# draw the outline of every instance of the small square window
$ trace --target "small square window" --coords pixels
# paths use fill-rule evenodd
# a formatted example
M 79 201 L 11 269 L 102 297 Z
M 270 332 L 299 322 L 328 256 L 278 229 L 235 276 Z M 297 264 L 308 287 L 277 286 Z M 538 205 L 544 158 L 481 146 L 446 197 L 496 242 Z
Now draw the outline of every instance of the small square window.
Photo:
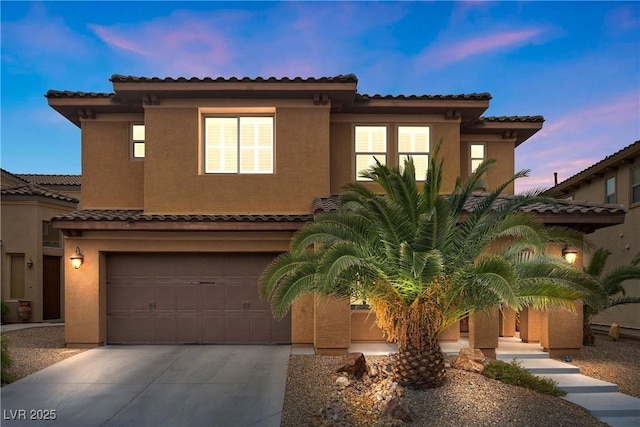
M 145 125 L 141 124 L 132 124 L 132 154 L 133 158 L 145 158 Z
M 386 165 L 387 139 L 387 126 L 355 126 L 355 166 L 356 175 L 355 179 L 358 181 L 371 181 L 367 178 L 363 178 L 360 174 L 364 171 L 375 165 L 375 158 L 381 163 Z
M 470 165 L 471 173 L 474 173 L 478 167 L 486 158 L 486 150 L 485 144 L 471 144 L 470 149 Z
M 611 177 L 606 180 L 606 203 L 611 204 L 617 203 L 616 202 L 616 186 L 615 177 Z

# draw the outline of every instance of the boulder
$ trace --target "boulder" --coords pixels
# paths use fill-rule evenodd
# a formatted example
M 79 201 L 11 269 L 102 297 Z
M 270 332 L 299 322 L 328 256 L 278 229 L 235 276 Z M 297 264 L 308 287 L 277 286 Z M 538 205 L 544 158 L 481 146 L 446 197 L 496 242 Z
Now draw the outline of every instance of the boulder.
M 410 423 L 416 418 L 415 412 L 411 408 L 407 401 L 403 399 L 397 397 L 390 400 L 386 405 L 382 413 L 382 417 L 392 418 L 393 419 L 402 421 L 406 423 Z
M 359 352 L 349 353 L 344 357 L 344 365 L 335 372 L 344 372 L 351 376 L 355 377 L 356 379 L 360 379 L 364 374 L 367 370 L 366 360 L 363 354 Z
M 484 355 L 480 349 L 463 348 L 459 354 L 456 358 L 453 363 L 454 368 L 468 371 L 478 373 L 482 372 L 486 363 L 486 359 Z

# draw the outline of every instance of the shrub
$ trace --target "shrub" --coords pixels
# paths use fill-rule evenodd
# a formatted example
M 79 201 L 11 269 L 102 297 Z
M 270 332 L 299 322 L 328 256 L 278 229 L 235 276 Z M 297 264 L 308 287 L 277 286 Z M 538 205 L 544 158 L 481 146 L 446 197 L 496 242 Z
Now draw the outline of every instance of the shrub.
M 554 396 L 563 396 L 567 394 L 565 391 L 561 390 L 557 387 L 557 382 L 548 378 L 538 377 L 532 374 L 522 367 L 520 363 L 514 359 L 511 363 L 495 360 L 489 362 L 482 373 L 489 378 L 495 379 L 505 383 L 522 387 L 535 391 L 539 393 L 548 394 Z
M 9 306 L 3 301 L 0 304 L 0 320 L 2 324 L 7 323 L 6 319 L 9 314 L 10 310 Z
M 0 335 L 0 360 L 1 358 L 0 367 L 0 381 L 2 385 L 11 383 L 14 379 L 12 375 L 8 373 L 8 369 L 12 366 L 12 361 L 8 350 L 9 342 L 8 338 L 4 335 Z

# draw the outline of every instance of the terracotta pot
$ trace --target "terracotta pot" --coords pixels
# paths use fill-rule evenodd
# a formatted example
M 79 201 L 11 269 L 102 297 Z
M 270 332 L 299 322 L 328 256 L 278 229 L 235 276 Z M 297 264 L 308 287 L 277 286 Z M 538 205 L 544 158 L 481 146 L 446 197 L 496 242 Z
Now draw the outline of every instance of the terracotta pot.
M 32 313 L 31 300 L 18 300 L 19 304 L 20 304 L 17 310 L 19 318 L 24 322 L 28 322 L 30 320 Z

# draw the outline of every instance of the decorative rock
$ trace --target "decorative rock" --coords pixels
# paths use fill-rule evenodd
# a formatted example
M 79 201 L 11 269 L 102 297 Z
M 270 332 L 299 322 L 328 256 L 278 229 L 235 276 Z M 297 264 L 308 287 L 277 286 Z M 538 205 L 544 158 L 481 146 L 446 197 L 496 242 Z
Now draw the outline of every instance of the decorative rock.
M 350 382 L 348 378 L 344 377 L 341 376 L 336 379 L 336 386 L 337 384 L 339 388 L 343 389 L 349 386 L 350 384 Z
M 395 419 L 400 420 L 406 423 L 411 423 L 415 418 L 415 412 L 411 408 L 406 400 L 398 398 L 392 398 L 387 404 L 384 409 L 382 413 L 382 417 L 386 417 Z
M 480 349 L 463 348 L 453 363 L 453 367 L 459 369 L 479 373 L 483 371 L 486 363 L 486 359 L 484 355 Z
M 354 353 L 348 353 L 345 357 L 345 364 L 335 372 L 345 372 L 351 375 L 357 379 L 361 378 L 367 370 L 367 366 L 365 358 L 363 354 L 359 352 Z

